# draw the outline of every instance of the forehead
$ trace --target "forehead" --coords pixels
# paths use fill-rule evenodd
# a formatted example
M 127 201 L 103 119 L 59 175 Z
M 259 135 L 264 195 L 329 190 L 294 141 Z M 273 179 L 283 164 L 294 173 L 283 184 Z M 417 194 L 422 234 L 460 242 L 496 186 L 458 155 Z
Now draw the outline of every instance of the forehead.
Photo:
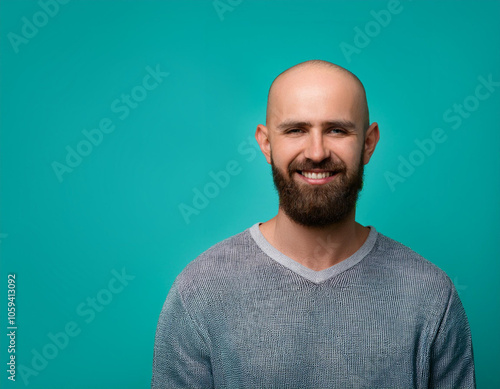
M 285 120 L 307 121 L 317 123 L 332 120 L 346 120 L 351 121 L 362 126 L 363 122 L 362 104 L 363 94 L 361 87 L 353 78 L 344 72 L 330 69 L 312 69 L 308 68 L 295 70 L 277 79 L 270 93 L 269 102 L 270 125 L 274 126 Z

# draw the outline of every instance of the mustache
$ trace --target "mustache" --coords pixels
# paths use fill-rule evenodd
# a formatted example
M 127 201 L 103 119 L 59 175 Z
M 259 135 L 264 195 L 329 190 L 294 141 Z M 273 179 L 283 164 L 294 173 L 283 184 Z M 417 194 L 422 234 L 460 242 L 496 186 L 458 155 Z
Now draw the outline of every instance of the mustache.
M 332 161 L 327 161 L 319 163 L 295 163 L 290 164 L 288 169 L 290 174 L 298 170 L 299 171 L 318 169 L 335 172 L 333 173 L 345 172 L 346 168 L 345 164 L 341 162 L 336 163 Z

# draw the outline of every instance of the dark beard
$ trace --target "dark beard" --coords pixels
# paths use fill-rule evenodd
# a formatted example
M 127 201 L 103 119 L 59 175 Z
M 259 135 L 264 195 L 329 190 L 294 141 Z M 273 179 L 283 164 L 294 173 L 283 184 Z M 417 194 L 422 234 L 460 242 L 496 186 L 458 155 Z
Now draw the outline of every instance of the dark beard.
M 275 166 L 271 154 L 271 164 L 274 183 L 279 196 L 279 206 L 289 217 L 297 223 L 309 227 L 320 227 L 329 225 L 343 221 L 355 207 L 358 197 L 363 185 L 364 166 L 363 161 L 363 153 L 356 171 L 347 174 L 346 167 L 343 162 L 334 163 L 331 159 L 325 160 L 318 164 L 309 163 L 299 164 L 293 162 L 288 166 L 287 178 Z M 292 177 L 297 170 L 309 170 L 311 169 L 322 169 L 337 172 L 337 177 L 330 183 L 319 185 L 312 185 L 305 183 L 299 185 Z

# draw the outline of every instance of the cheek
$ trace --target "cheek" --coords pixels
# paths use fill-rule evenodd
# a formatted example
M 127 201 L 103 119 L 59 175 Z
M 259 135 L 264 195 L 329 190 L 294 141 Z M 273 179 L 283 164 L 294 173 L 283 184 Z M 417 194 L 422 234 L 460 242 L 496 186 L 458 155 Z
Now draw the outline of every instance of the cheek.
M 290 142 L 286 143 L 282 142 L 284 143 L 276 144 L 273 146 L 271 151 L 273 160 L 276 165 L 282 167 L 286 167 L 298 156 L 300 152 L 296 144 Z
M 348 139 L 341 139 L 343 140 L 332 141 L 330 145 L 330 149 L 334 155 L 341 159 L 345 163 L 349 166 L 358 165 L 360 157 L 363 150 L 359 143 Z

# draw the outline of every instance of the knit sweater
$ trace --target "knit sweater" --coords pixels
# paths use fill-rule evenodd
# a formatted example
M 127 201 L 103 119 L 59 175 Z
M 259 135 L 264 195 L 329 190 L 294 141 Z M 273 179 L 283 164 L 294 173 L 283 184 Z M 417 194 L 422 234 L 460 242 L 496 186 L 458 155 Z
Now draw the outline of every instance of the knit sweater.
M 159 318 L 154 346 L 152 388 L 451 388 L 476 388 L 471 332 L 465 312 L 454 285 L 444 271 L 407 247 L 381 234 L 372 225 L 365 243 L 348 258 L 324 270 L 314 271 L 281 253 L 266 240 L 257 223 L 245 230 L 216 244 L 188 264 L 175 280 L 168 294 Z

